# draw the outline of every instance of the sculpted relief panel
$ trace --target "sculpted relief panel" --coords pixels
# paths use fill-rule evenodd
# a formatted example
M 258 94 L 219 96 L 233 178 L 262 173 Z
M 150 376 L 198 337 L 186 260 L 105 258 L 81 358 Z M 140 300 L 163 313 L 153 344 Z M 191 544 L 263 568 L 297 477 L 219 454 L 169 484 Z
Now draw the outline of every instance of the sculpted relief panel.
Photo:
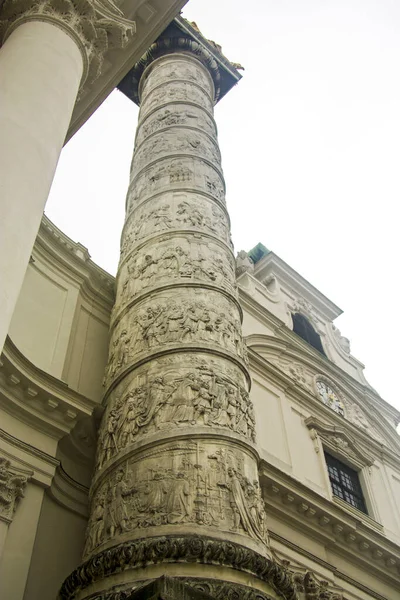
M 97 489 L 92 498 L 91 518 L 89 522 L 85 555 L 89 554 L 100 545 L 111 539 L 114 545 L 118 537 L 136 530 L 138 535 L 144 536 L 142 530 L 152 526 L 158 527 L 185 524 L 207 525 L 222 530 L 246 534 L 263 543 L 268 544 L 265 509 L 258 481 L 258 473 L 254 458 L 224 443 L 201 441 L 195 442 L 177 441 L 146 451 L 127 460 L 121 468 L 117 470 Z
M 157 86 L 164 83 L 175 81 L 183 81 L 196 83 L 211 95 L 213 95 L 213 84 L 211 79 L 202 66 L 196 62 L 191 61 L 189 65 L 186 60 L 181 61 L 175 57 L 172 62 L 167 60 L 154 65 L 151 72 L 151 77 L 146 80 L 143 86 L 141 96 L 142 103 L 152 90 Z
M 225 190 L 223 177 L 218 171 L 197 157 L 165 157 L 139 174 L 130 185 L 127 197 L 127 214 L 145 199 L 164 192 L 170 193 L 172 189 L 191 189 L 205 192 L 221 203 L 225 204 Z M 190 199 L 194 198 L 191 192 Z
M 216 143 L 205 134 L 199 131 L 185 130 L 178 129 L 160 132 L 155 134 L 148 139 L 135 151 L 131 167 L 132 172 L 140 170 L 148 163 L 153 161 L 163 155 L 174 153 L 185 153 L 194 154 L 215 163 L 220 163 L 220 154 Z
M 179 229 L 192 231 L 204 234 L 214 235 L 231 247 L 231 243 L 228 220 L 224 211 L 210 200 L 199 194 L 171 193 L 153 199 L 150 205 L 146 203 L 138 207 L 126 222 L 121 242 L 121 260 L 122 262 L 134 244 L 150 235 Z
M 185 102 L 192 103 L 204 108 L 209 112 L 213 112 L 213 102 L 210 95 L 193 82 L 193 83 L 174 82 L 172 79 L 171 82 L 166 82 L 158 87 L 153 88 L 147 95 L 141 107 L 139 115 L 139 120 L 143 120 L 146 115 L 158 106 L 168 103 L 178 102 Z
M 106 382 L 111 381 L 122 369 L 145 353 L 170 346 L 175 347 L 184 344 L 204 346 L 209 344 L 231 352 L 247 361 L 247 351 L 242 337 L 238 306 L 221 294 L 210 290 L 202 291 L 187 289 L 183 298 L 181 288 L 158 294 L 156 298 L 148 297 L 139 303 L 135 310 L 123 316 L 114 328 L 111 337 L 109 355 L 109 362 L 106 369 Z
M 139 125 L 136 140 L 136 146 L 138 146 L 150 135 L 161 129 L 173 126 L 185 126 L 197 128 L 211 136 L 216 137 L 216 127 L 212 118 L 203 110 L 196 107 L 179 104 L 170 104 L 169 106 L 159 109 L 146 119 Z
M 199 282 L 217 285 L 235 295 L 234 260 L 230 251 L 219 244 L 206 238 L 196 238 L 191 235 L 187 237 L 181 234 L 176 234 L 173 238 L 166 236 L 134 252 L 120 268 L 118 277 L 117 296 L 115 306 L 117 310 L 129 301 L 140 291 L 165 284 Z
M 255 432 L 254 409 L 248 393 L 244 376 L 240 369 L 221 358 L 212 358 L 194 354 L 179 354 L 158 359 L 140 367 L 124 379 L 110 395 L 100 430 L 100 441 L 98 448 L 97 464 L 100 468 L 118 452 L 126 448 L 145 434 L 197 425 L 223 428 L 233 431 L 251 441 L 255 442 Z

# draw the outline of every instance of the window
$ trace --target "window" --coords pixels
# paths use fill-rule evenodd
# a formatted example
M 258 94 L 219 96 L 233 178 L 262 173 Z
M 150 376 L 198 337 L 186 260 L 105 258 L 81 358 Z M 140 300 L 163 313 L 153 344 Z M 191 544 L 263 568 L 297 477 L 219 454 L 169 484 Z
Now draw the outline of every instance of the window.
M 298 313 L 292 314 L 293 326 L 293 331 L 317 350 L 325 356 L 326 355 L 323 349 L 320 337 L 311 324 L 302 314 Z
M 325 453 L 325 457 L 327 465 L 329 477 L 333 494 L 359 510 L 367 514 L 367 512 L 357 472 L 340 461 L 330 455 Z

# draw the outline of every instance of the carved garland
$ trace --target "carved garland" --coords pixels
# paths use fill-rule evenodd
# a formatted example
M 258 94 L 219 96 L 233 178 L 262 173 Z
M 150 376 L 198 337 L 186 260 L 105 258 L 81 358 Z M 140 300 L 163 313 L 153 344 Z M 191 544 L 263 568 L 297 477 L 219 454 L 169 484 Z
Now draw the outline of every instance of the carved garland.
M 197 562 L 225 566 L 231 568 L 248 572 L 269 584 L 284 600 L 298 600 L 298 596 L 292 574 L 285 568 L 269 558 L 263 556 L 248 548 L 229 542 L 222 542 L 214 539 L 191 536 L 180 537 L 168 536 L 126 542 L 103 551 L 81 565 L 66 579 L 61 588 L 58 600 L 72 600 L 80 590 L 99 580 L 129 568 L 133 569 L 163 562 Z
M 0 44 L 5 42 L 11 33 L 21 24 L 30 21 L 40 21 L 52 24 L 64 30 L 77 44 L 81 52 L 83 60 L 83 73 L 81 81 L 81 87 L 87 79 L 91 84 L 100 76 L 105 54 L 109 48 L 124 47 L 131 39 L 136 30 L 136 23 L 124 17 L 123 13 L 112 0 L 105 1 L 101 0 L 33 0 L 29 3 L 22 0 L 5 0 L 1 13 L 0 30 Z
M 201 562 L 205 564 L 215 564 L 249 572 L 271 586 L 279 596 L 287 600 L 343 600 L 342 593 L 328 590 L 328 581 L 318 581 L 313 572 L 299 573 L 290 571 L 286 561 L 281 564 L 274 560 L 264 557 L 249 549 L 236 544 L 209 539 L 183 537 L 164 537 L 127 542 L 103 552 L 76 569 L 64 583 L 59 594 L 59 600 L 72 600 L 78 592 L 97 580 L 129 568 L 143 567 L 147 564 L 156 564 L 162 562 Z M 269 595 L 242 585 L 223 581 L 194 578 L 178 578 L 183 582 L 210 595 L 217 600 L 271 600 Z M 87 600 L 128 600 L 132 593 L 131 589 L 99 593 L 89 596 Z

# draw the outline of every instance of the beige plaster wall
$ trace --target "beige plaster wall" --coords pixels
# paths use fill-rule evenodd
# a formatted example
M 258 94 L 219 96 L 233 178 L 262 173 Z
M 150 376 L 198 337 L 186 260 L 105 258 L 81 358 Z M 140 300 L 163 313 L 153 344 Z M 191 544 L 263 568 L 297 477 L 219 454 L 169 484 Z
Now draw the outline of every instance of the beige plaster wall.
M 34 364 L 51 375 L 60 378 L 62 376 L 79 289 L 57 273 L 50 269 L 37 258 L 34 263 L 29 264 L 13 316 L 9 332 L 10 337 L 19 350 Z
M 284 386 L 277 385 L 266 372 L 263 377 L 258 372 L 252 374 L 253 383 L 251 391 L 251 398 L 255 407 L 257 442 L 261 458 L 326 499 L 331 499 L 332 495 L 322 445 L 316 453 L 316 447 L 310 435 L 310 431 L 304 422 L 308 417 L 317 415 L 312 403 L 308 408 L 304 403 L 296 400 L 293 391 L 289 395 Z M 370 517 L 382 525 L 384 536 L 400 545 L 400 470 L 396 470 L 393 466 L 386 464 L 379 451 L 374 456 L 374 465 L 362 469 L 360 477 Z M 332 416 L 331 426 L 337 426 L 332 410 L 321 404 L 317 411 L 324 413 L 323 417 L 328 425 Z M 343 418 L 339 425 L 347 425 Z M 359 513 L 361 520 L 363 513 Z
M 87 523 L 86 519 L 68 510 L 57 503 L 45 494 L 40 515 L 30 568 L 24 595 L 24 600 L 54 600 L 63 581 L 80 563 L 83 549 L 85 528 Z
M 64 263 L 71 257 L 62 255 L 66 251 L 56 240 L 52 240 L 54 247 L 44 247 L 39 236 L 33 254 L 33 260 L 28 266 L 23 285 L 13 316 L 9 332 L 9 336 L 19 351 L 35 365 L 47 373 L 65 382 L 74 390 L 93 400 L 100 401 L 102 396 L 102 382 L 107 359 L 109 318 L 113 297 L 107 289 L 103 298 L 95 289 L 87 291 L 87 285 L 92 273 L 87 266 L 87 256 L 80 259 L 72 255 L 71 265 Z M 53 251 L 60 254 L 60 261 L 53 256 Z M 80 268 L 78 272 L 76 262 Z

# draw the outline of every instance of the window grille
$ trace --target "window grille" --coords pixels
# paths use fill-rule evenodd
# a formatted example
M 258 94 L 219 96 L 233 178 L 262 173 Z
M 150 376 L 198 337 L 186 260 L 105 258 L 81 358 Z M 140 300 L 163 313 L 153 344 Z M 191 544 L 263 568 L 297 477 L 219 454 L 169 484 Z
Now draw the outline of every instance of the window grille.
M 359 510 L 367 514 L 367 511 L 360 484 L 358 473 L 337 459 L 328 454 L 325 454 L 329 477 L 333 494 Z

